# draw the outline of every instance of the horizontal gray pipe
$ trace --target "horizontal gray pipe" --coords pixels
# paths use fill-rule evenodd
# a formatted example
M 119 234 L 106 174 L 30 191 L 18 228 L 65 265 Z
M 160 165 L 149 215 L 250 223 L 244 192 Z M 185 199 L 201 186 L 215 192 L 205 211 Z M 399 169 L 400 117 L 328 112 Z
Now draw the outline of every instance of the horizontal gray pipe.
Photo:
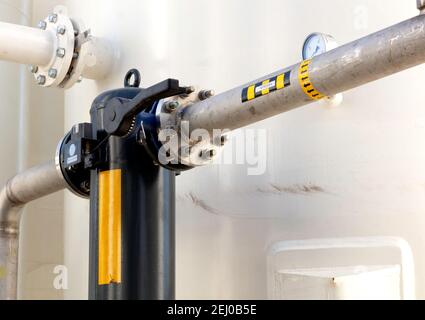
M 314 58 L 309 68 L 310 81 L 316 90 L 325 96 L 331 96 L 418 65 L 425 62 L 425 15 L 421 15 L 337 48 Z M 180 120 L 189 122 L 191 130 L 201 128 L 210 131 L 214 129 L 225 129 L 234 130 L 310 103 L 315 101 L 308 96 L 303 90 L 299 78 L 299 72 L 302 62 L 206 100 L 194 104 L 180 110 Z M 242 91 L 249 86 L 288 72 L 290 70 L 290 85 L 281 90 L 275 91 L 263 96 L 247 102 L 242 101 Z
M 56 168 L 54 161 L 29 169 L 17 175 L 6 183 L 0 194 L 0 300 L 9 300 L 17 298 L 17 277 L 18 261 L 19 231 L 22 208 L 26 204 L 30 202 L 66 188 L 66 183 L 61 174 Z

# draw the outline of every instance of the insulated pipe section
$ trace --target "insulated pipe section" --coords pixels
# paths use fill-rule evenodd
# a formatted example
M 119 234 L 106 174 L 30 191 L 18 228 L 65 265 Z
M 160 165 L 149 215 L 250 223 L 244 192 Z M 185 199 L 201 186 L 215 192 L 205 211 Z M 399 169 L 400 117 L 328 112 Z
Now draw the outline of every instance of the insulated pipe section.
M 17 298 L 17 277 L 18 259 L 19 229 L 21 214 L 21 210 L 25 204 L 61 190 L 66 187 L 66 183 L 54 162 L 49 162 L 20 173 L 10 180 L 7 183 L 0 193 L 0 300 L 11 300 Z
M 210 131 L 214 129 L 225 129 L 234 130 L 310 103 L 323 98 L 334 95 L 418 65 L 425 62 L 425 15 L 420 15 L 411 19 L 335 49 L 319 56 L 310 61 L 305 61 L 262 78 L 245 85 L 200 102 L 195 103 L 179 110 L 181 121 L 188 121 L 191 131 L 200 128 Z
M 21 64 L 28 64 L 40 66 L 44 66 L 48 64 L 54 55 L 54 39 L 51 33 L 44 30 L 18 25 L 8 23 L 0 22 L 0 59 Z

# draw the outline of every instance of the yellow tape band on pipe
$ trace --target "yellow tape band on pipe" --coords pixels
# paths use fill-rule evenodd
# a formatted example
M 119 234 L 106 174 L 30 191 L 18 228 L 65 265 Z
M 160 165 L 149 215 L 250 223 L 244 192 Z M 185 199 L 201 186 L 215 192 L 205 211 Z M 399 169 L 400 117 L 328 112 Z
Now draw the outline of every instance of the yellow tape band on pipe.
M 314 100 L 319 100 L 325 97 L 324 95 L 320 93 L 317 89 L 315 89 L 309 75 L 309 67 L 311 63 L 311 60 L 306 60 L 301 63 L 300 66 L 298 75 L 300 84 L 302 89 L 307 96 Z

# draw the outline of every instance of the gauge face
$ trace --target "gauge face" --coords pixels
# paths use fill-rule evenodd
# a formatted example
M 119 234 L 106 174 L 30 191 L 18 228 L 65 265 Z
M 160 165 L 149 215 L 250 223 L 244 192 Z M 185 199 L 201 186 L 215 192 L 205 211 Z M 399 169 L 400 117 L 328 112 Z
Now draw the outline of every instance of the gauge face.
M 303 59 L 310 59 L 326 52 L 337 47 L 336 41 L 330 36 L 324 34 L 318 33 L 314 33 L 309 35 L 306 40 L 303 47 Z

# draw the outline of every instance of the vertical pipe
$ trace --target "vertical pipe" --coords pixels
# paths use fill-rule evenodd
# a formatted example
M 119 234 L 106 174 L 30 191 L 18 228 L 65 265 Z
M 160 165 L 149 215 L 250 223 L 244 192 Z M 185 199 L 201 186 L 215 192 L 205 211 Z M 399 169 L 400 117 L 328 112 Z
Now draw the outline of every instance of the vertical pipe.
M 156 165 L 142 147 L 138 144 L 134 134 L 126 138 L 110 137 L 106 149 L 106 163 L 96 170 L 92 170 L 90 208 L 90 261 L 89 298 L 99 300 L 159 300 L 175 298 L 175 174 Z M 103 113 L 103 101 L 96 101 L 92 110 L 92 123 L 97 124 Z M 123 89 L 121 94 L 128 98 L 134 97 L 125 95 L 130 91 Z M 94 128 L 95 133 L 98 137 L 102 129 Z
M 27 167 L 28 137 L 28 124 L 30 87 L 31 81 L 33 79 L 32 75 L 28 72 L 28 67 L 25 65 L 20 65 L 19 70 L 19 127 L 18 134 L 19 138 L 18 153 L 18 172 L 22 171 Z M 31 25 L 32 21 L 33 2 L 29 0 L 25 0 L 20 2 L 22 15 L 21 14 L 20 24 L 27 26 Z
M 17 299 L 17 278 L 18 258 L 19 236 L 21 216 L 21 212 L 24 205 L 32 201 L 61 190 L 65 188 L 66 184 L 61 173 L 57 171 L 56 165 L 53 161 L 27 170 L 10 179 L 0 192 L 0 299 Z
M 17 299 L 17 279 L 18 257 L 19 233 L 11 233 L 0 230 L 0 300 L 13 300 Z
M 110 161 L 106 167 L 95 172 L 95 191 L 91 196 L 91 249 L 91 299 L 102 300 L 113 300 L 132 299 L 151 300 L 174 299 L 174 276 L 175 200 L 175 174 L 153 164 L 151 159 L 135 143 L 136 139 L 133 137 L 127 140 L 112 138 L 109 144 L 109 153 Z
M 174 282 L 174 264 L 175 257 L 174 246 L 175 232 L 174 228 L 175 224 L 175 174 L 154 165 L 147 154 L 137 153 L 131 158 L 132 153 L 129 148 L 128 161 L 129 165 L 123 175 L 123 233 L 122 237 L 123 243 L 123 299 L 164 300 L 174 299 Z
M 17 133 L 18 138 L 14 140 L 7 137 L 7 144 L 11 146 L 14 144 L 18 149 L 14 157 L 8 148 L 2 150 L 9 155 L 7 161 L 14 164 L 13 172 L 20 172 L 24 170 L 25 166 L 25 157 L 26 141 L 24 132 L 26 132 L 25 111 L 27 106 L 28 90 L 27 83 L 29 77 L 25 75 L 29 72 L 25 66 L 19 66 L 19 75 L 17 78 L 16 67 L 4 65 L 0 66 L 1 71 L 1 77 L 5 79 L 4 84 L 2 82 L 2 94 L 5 110 L 2 110 L 2 116 L 5 122 L 2 127 L 9 131 L 8 126 L 18 128 Z M 18 261 L 19 233 L 9 229 L 0 231 L 0 300 L 9 299 L 17 299 L 19 290 L 17 286 L 18 276 Z M 6 1 L 0 0 L 0 20 L 27 25 L 31 23 L 32 9 L 32 0 L 22 0 L 12 4 Z M 0 207 L 4 208 L 3 201 L 9 202 L 4 192 L 0 197 Z M 15 79 L 17 79 L 19 86 L 17 91 L 13 92 L 9 86 L 15 84 Z M 19 217 L 19 208 L 7 208 Z M 8 167 L 3 160 L 3 169 L 6 174 L 10 174 Z M 14 109 L 15 100 L 19 103 L 19 111 Z M 16 126 L 14 123 L 14 118 L 15 112 L 17 121 Z M 8 145 L 1 144 L 3 148 Z

